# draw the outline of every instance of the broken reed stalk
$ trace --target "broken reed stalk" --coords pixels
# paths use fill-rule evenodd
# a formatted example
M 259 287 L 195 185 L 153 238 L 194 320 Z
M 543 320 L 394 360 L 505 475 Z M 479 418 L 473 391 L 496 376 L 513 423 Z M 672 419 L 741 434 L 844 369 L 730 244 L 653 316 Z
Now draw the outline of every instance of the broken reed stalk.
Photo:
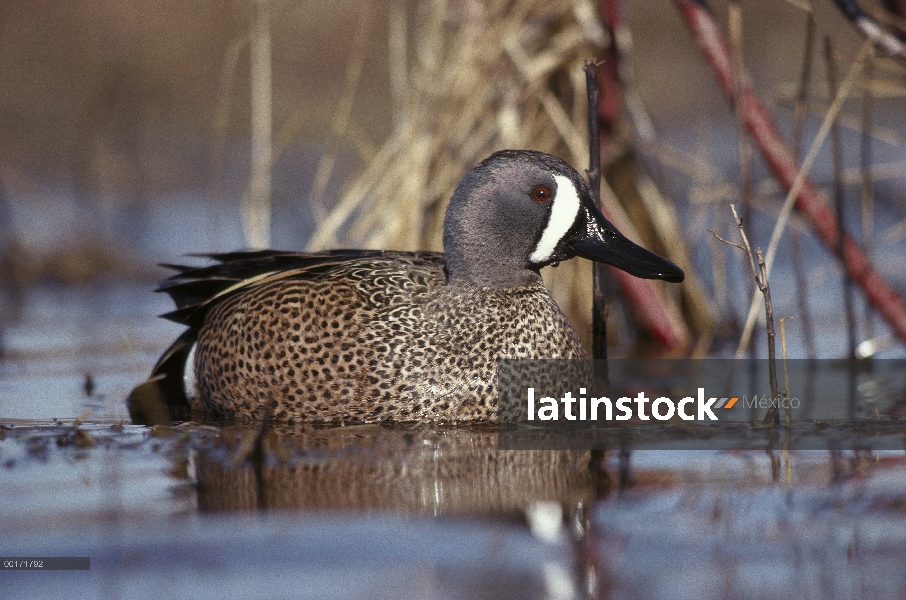
M 590 60 L 585 63 L 586 87 L 588 106 L 589 152 L 589 168 L 587 172 L 588 180 L 597 205 L 601 209 L 601 168 L 600 145 L 599 98 L 597 62 Z M 593 273 L 592 355 L 594 359 L 607 359 L 606 321 L 606 273 L 604 264 L 596 262 L 592 265 Z
M 845 264 L 845 255 L 846 249 L 844 241 L 845 228 L 844 201 L 845 192 L 843 178 L 843 153 L 838 120 L 835 116 L 831 121 L 830 131 L 832 160 L 834 177 L 834 201 L 838 230 L 838 240 L 837 253 Z M 842 289 L 846 322 L 848 346 L 848 358 L 854 358 L 857 345 L 851 279 L 844 269 L 842 280 Z M 833 48 L 829 36 L 824 36 L 824 54 L 827 72 L 827 81 L 829 97 L 834 98 L 837 93 L 837 74 Z
M 778 407 L 774 402 L 778 397 L 778 393 L 775 360 L 776 356 L 775 341 L 775 333 L 773 319 L 773 311 L 768 280 L 768 270 L 760 248 L 753 252 L 741 221 L 734 205 L 730 205 L 736 224 L 743 242 L 742 246 L 724 239 L 711 230 L 710 233 L 721 242 L 740 249 L 745 252 L 749 260 L 756 286 L 763 297 L 765 310 L 768 347 L 768 357 L 769 379 L 772 402 L 762 423 L 764 426 L 777 424 L 779 419 Z
M 795 162 L 800 163 L 803 132 L 805 117 L 808 111 L 808 93 L 810 82 L 814 42 L 815 24 L 813 3 L 810 1 L 807 17 L 803 60 L 798 91 L 795 103 L 792 144 Z M 801 234 L 798 228 L 790 228 L 791 255 L 799 314 L 802 325 L 802 331 L 806 358 L 813 359 L 816 355 L 814 330 L 811 315 L 808 284 L 801 247 Z

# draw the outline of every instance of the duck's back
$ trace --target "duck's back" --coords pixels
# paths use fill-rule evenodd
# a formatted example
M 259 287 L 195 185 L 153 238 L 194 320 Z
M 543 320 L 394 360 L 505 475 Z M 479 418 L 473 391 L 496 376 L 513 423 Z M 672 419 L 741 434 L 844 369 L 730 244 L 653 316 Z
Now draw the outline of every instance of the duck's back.
M 496 365 L 499 358 L 585 358 L 579 339 L 540 280 L 520 288 L 491 289 L 460 283 L 447 285 L 442 254 L 428 253 L 384 253 L 345 258 L 331 265 L 296 269 L 295 273 L 236 289 L 210 307 L 199 330 L 195 359 L 195 374 L 200 398 L 206 410 L 225 416 L 261 416 L 269 404 L 274 419 L 299 421 L 352 420 L 494 420 L 496 416 Z

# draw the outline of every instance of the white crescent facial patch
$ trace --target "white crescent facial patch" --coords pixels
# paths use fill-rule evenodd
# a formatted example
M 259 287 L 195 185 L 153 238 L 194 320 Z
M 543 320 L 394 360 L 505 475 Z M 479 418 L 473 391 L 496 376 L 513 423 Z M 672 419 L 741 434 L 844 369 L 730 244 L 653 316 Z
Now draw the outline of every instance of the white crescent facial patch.
M 534 263 L 542 263 L 550 258 L 561 239 L 575 223 L 581 204 L 576 187 L 570 179 L 561 175 L 553 175 L 557 185 L 557 190 L 552 200 L 551 212 L 547 224 L 535 249 L 529 257 L 530 261 Z

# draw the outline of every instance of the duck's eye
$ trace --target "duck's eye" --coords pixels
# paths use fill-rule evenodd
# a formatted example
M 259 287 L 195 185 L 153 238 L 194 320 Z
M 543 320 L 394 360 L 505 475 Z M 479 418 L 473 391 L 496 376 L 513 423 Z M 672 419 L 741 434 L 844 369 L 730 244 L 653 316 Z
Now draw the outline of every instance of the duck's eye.
M 544 202 L 550 199 L 552 194 L 548 187 L 542 186 L 538 186 L 532 190 L 531 195 L 532 199 L 537 202 Z

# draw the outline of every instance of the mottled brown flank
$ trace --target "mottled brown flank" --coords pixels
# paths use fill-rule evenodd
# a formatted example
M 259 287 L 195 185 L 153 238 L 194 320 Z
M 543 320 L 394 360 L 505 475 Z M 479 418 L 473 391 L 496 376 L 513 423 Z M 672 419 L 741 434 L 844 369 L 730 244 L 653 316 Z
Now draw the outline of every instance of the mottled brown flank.
M 380 420 L 496 421 L 496 361 L 500 358 L 587 358 L 577 336 L 540 279 L 526 287 L 498 290 L 462 284 L 447 286 L 442 268 L 433 262 L 412 258 L 352 260 L 314 279 L 284 279 L 252 288 L 232 296 L 212 309 L 200 333 L 195 364 L 200 396 L 206 410 L 222 416 L 259 418 L 268 402 L 274 403 L 273 418 L 288 421 Z

